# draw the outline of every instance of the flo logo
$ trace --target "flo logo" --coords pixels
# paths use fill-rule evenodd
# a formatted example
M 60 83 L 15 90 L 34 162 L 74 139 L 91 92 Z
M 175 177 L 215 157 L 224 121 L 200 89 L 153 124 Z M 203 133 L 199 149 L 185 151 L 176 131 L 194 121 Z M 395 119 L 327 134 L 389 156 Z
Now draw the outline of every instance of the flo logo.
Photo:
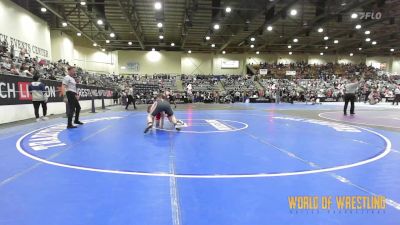
M 366 20 L 370 19 L 375 20 L 380 20 L 382 17 L 382 13 L 380 12 L 363 12 L 361 13 L 360 14 L 360 19 L 362 20 Z

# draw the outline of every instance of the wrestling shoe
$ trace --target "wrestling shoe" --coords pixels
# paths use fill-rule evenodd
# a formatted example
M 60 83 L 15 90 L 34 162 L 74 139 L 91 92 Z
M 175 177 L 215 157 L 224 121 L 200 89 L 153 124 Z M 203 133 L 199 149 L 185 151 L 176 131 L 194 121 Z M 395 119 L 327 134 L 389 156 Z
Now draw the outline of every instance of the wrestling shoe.
M 144 133 L 147 133 L 153 126 L 153 124 L 152 123 L 148 123 L 148 125 L 144 131 Z

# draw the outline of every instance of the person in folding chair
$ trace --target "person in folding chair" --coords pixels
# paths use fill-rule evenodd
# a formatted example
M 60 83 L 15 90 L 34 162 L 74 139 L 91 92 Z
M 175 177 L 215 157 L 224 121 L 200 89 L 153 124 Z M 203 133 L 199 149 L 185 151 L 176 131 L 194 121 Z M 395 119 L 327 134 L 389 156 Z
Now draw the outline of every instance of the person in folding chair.
M 164 94 L 160 93 L 161 94 L 158 94 L 156 99 L 148 113 L 147 120 L 148 123 L 146 128 L 143 133 L 147 133 L 153 126 L 154 120 L 156 116 L 160 113 L 164 112 L 166 115 L 168 119 L 174 126 L 177 131 L 181 130 L 181 128 L 185 126 L 185 125 L 186 124 L 179 120 L 178 121 L 174 115 L 174 114 L 170 104 L 167 98 Z

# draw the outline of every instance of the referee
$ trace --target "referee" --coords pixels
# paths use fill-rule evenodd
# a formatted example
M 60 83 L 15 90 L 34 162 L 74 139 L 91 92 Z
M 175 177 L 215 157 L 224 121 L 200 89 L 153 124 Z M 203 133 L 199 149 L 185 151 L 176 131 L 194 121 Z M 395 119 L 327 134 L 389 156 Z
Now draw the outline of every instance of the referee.
M 79 115 L 81 108 L 79 101 L 78 102 L 79 97 L 77 93 L 76 83 L 75 79 L 76 75 L 75 67 L 68 67 L 68 73 L 64 78 L 62 83 L 63 85 L 64 91 L 64 95 L 66 95 L 68 101 L 68 105 L 69 109 L 67 114 L 68 118 L 68 122 L 67 129 L 76 128 L 78 127 L 72 124 L 72 119 L 75 111 L 75 118 L 74 123 L 76 124 L 83 125 L 83 124 L 79 119 Z
M 128 90 L 128 101 L 126 105 L 125 109 L 128 110 L 128 106 L 132 103 L 134 107 L 135 111 L 136 109 L 135 100 L 134 96 L 134 92 L 133 87 L 130 87 Z
M 345 85 L 345 93 L 344 98 L 345 102 L 344 109 L 344 115 L 347 115 L 347 109 L 349 101 L 350 101 L 351 104 L 350 109 L 350 115 L 354 115 L 355 114 L 354 109 L 355 111 L 354 103 L 356 98 L 355 94 L 357 90 L 359 83 L 354 76 L 351 80 L 351 82 Z

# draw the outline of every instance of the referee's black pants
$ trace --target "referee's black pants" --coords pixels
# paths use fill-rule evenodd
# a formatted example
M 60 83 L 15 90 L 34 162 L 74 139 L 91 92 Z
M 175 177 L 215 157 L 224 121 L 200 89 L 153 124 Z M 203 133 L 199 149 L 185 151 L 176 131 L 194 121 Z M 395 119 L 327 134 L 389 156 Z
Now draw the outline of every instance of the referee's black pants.
M 396 102 L 396 105 L 398 105 L 400 100 L 400 94 L 396 94 L 392 104 L 393 106 Z
M 79 116 L 81 109 L 81 107 L 78 100 L 76 96 L 77 95 L 76 93 L 71 91 L 67 91 L 66 94 L 68 100 L 68 104 L 69 110 L 67 113 L 68 119 L 68 126 L 72 126 L 72 119 L 75 112 L 75 122 L 79 122 Z
M 355 98 L 356 98 L 354 93 L 346 93 L 344 96 L 345 103 L 344 108 L 344 114 L 347 114 L 347 109 L 349 101 L 350 101 L 351 104 L 350 109 L 350 114 L 354 114 L 354 106 Z
M 125 109 L 128 109 L 128 106 L 132 103 L 134 107 L 134 109 L 136 109 L 135 100 L 132 95 L 128 95 L 128 101 L 126 105 Z

